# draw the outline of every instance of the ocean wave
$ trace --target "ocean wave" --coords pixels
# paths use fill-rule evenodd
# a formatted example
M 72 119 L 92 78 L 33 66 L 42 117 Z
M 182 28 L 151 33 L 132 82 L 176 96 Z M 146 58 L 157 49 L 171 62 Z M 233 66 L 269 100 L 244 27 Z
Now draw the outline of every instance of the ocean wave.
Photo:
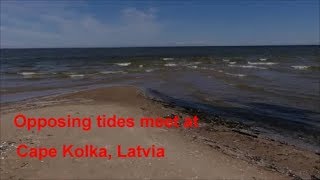
M 279 63 L 271 62 L 252 62 L 248 61 L 248 64 L 253 65 L 274 65 Z
M 250 65 L 227 65 L 230 67 L 246 68 L 250 68 L 261 69 L 266 69 L 268 68 L 262 67 L 261 67 Z
M 83 78 L 84 76 L 84 74 L 70 74 L 68 75 L 72 78 Z
M 199 67 L 195 65 L 193 66 L 188 66 L 189 68 L 196 69 Z
M 222 59 L 223 62 L 229 62 L 231 60 L 227 59 Z
M 18 74 L 24 76 L 33 76 L 37 74 L 36 72 L 20 72 L 16 74 Z
M 236 62 L 230 62 L 228 63 L 232 65 L 238 63 Z
M 174 60 L 174 58 L 162 58 L 162 60 L 167 61 Z
M 169 67 L 173 67 L 178 65 L 174 63 L 166 63 L 168 64 L 164 64 L 164 66 Z
M 139 68 L 143 68 L 143 65 L 139 65 Z
M 307 69 L 313 70 L 320 71 L 320 66 L 311 66 Z
M 123 71 L 102 71 L 99 73 L 104 74 L 113 74 L 122 73 L 126 73 Z
M 146 69 L 145 72 L 149 72 L 147 73 L 152 72 L 155 70 L 153 69 Z
M 245 77 L 247 75 L 243 74 L 236 74 L 228 73 L 224 73 L 227 75 L 239 77 Z
M 131 62 L 126 62 L 124 63 L 115 63 L 116 65 L 121 66 L 127 66 L 131 65 Z
M 266 58 L 261 58 L 258 60 L 262 61 L 266 61 L 268 59 Z
M 293 68 L 299 70 L 305 70 L 309 68 L 311 66 L 298 65 L 296 66 L 290 66 Z

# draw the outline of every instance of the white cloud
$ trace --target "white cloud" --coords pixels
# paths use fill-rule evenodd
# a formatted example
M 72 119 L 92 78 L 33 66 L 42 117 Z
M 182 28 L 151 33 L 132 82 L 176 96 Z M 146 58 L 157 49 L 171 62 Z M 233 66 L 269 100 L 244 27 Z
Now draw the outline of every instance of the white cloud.
M 68 8 L 68 4 L 25 4 L 14 3 L 1 4 L 1 33 L 0 43 L 2 48 L 5 47 L 77 47 L 100 46 L 132 46 L 136 45 L 141 46 L 150 44 L 158 39 L 163 26 L 157 21 L 155 9 L 141 10 L 134 8 L 127 8 L 120 10 L 119 17 L 115 17 L 113 23 L 105 21 L 100 16 L 100 20 L 92 14 L 79 12 Z

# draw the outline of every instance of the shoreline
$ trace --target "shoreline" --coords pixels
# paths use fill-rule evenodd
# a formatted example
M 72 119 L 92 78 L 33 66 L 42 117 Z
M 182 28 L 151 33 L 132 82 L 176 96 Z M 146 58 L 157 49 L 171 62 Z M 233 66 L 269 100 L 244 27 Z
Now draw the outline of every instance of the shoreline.
M 92 113 L 85 108 L 103 108 L 98 110 L 90 109 L 93 111 L 102 111 L 106 109 L 120 113 L 124 111 L 128 114 L 133 113 L 137 116 L 142 114 L 152 116 L 165 116 L 178 115 L 182 117 L 191 114 L 199 114 L 200 120 L 200 128 L 194 129 L 166 129 L 166 128 L 146 130 L 140 138 L 146 138 L 150 132 L 162 132 L 161 136 L 166 141 L 166 133 L 171 137 L 177 138 L 178 137 L 188 142 L 193 146 L 202 147 L 196 151 L 203 153 L 213 153 L 230 158 L 237 163 L 243 164 L 257 170 L 253 170 L 258 178 L 257 172 L 276 175 L 273 177 L 292 178 L 298 178 L 309 179 L 315 177 L 320 178 L 320 169 L 319 154 L 314 152 L 268 138 L 263 137 L 255 132 L 250 131 L 242 123 L 229 122 L 220 117 L 207 117 L 194 109 L 186 109 L 181 107 L 175 106 L 146 97 L 145 92 L 132 86 L 114 86 L 114 87 L 94 89 L 70 93 L 62 95 L 57 95 L 19 102 L 6 104 L 1 104 L 1 109 L 2 121 L 10 117 L 17 112 L 23 112 L 49 114 L 51 113 L 58 114 L 68 110 L 74 113 L 82 114 L 81 109 L 92 115 Z M 19 135 L 26 136 L 30 136 L 30 132 L 15 131 L 14 127 L 6 122 L 1 122 L 1 155 L 5 154 L 8 157 L 1 158 L 1 171 L 5 173 L 5 177 L 9 177 L 14 174 L 19 174 L 13 169 L 21 164 L 12 162 L 9 158 L 16 159 L 12 146 L 17 145 Z M 39 133 L 37 134 L 31 133 L 32 137 L 27 139 L 19 139 L 23 142 L 29 143 L 38 140 L 37 144 L 42 144 L 41 138 L 49 138 L 57 135 L 53 130 L 50 136 Z M 235 174 L 221 173 L 219 177 L 249 177 L 250 174 L 242 172 L 237 174 L 237 168 L 230 168 Z M 78 134 L 72 130 L 70 139 L 82 141 Z M 51 140 L 56 145 L 64 141 L 62 139 Z M 194 173 L 203 178 L 208 177 L 201 173 Z M 146 176 L 143 171 L 136 177 L 141 177 Z M 36 162 L 25 159 L 29 165 Z M 180 177 L 173 173 L 169 178 Z M 17 169 L 28 169 L 27 165 Z M 90 138 L 100 138 L 93 134 Z M 209 162 L 198 161 L 203 165 Z M 49 177 L 51 176 L 38 175 L 37 177 Z M 5 166 L 10 161 L 11 167 Z M 102 136 L 104 132 L 98 129 Z M 209 173 L 210 169 L 209 167 L 205 173 Z M 3 142 L 9 142 L 7 146 Z M 183 152 L 174 152 L 179 154 Z M 29 173 L 29 177 L 35 177 L 30 175 Z

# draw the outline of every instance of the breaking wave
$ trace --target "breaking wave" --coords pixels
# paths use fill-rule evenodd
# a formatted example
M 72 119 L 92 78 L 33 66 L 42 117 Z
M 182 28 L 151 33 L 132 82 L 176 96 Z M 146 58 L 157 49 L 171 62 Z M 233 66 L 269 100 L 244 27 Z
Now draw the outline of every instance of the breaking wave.
M 252 62 L 248 61 L 248 64 L 253 65 L 274 65 L 279 63 L 271 62 Z
M 166 63 L 168 64 L 164 64 L 164 66 L 169 67 L 173 67 L 178 65 L 174 63 Z
M 261 67 L 250 65 L 227 65 L 230 67 L 246 68 L 262 69 L 266 69 L 268 68 L 262 67 Z
M 24 76 L 33 76 L 37 74 L 36 72 L 20 72 L 16 74 L 18 74 Z
M 298 66 L 290 66 L 293 68 L 299 70 L 305 70 L 309 68 L 311 66 L 296 65 Z
M 245 77 L 247 75 L 241 74 L 236 74 L 228 73 L 224 73 L 227 75 L 239 77 Z
M 131 65 L 131 62 L 127 62 L 125 63 L 115 63 L 116 65 L 121 66 L 127 66 Z
M 174 60 L 174 58 L 163 58 L 164 61 Z
M 72 78 L 83 78 L 84 76 L 84 74 L 70 74 L 69 76 Z

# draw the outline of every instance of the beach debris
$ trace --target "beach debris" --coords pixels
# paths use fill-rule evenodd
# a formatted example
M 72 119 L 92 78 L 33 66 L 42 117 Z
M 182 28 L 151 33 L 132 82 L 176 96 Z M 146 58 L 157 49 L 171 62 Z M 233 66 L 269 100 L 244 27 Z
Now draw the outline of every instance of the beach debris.
M 10 147 L 14 146 L 15 142 L 11 141 L 3 141 L 5 142 L 1 142 L 0 149 L 1 152 L 4 151 L 8 150 Z
M 234 132 L 236 132 L 240 134 L 252 137 L 256 138 L 259 137 L 255 134 L 253 134 L 246 130 L 234 129 L 231 130 Z
M 3 141 L 2 143 L 1 141 L 0 148 L 0 155 L 1 155 L 0 159 L 2 160 L 6 158 L 7 157 L 6 153 L 9 151 L 13 150 L 16 146 L 15 147 L 15 142 L 11 141 Z
M 22 168 L 26 166 L 27 165 L 29 164 L 27 162 L 23 162 L 20 167 Z
M 177 115 L 173 114 L 169 114 L 171 115 L 167 115 L 162 118 L 171 118 L 172 119 Z

